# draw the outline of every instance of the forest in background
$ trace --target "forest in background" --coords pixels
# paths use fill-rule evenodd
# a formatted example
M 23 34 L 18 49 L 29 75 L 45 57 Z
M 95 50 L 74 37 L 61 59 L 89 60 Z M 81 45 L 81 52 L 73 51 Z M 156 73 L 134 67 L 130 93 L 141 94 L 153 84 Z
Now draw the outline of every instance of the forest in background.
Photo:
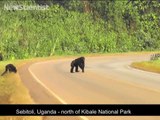
M 30 0 L 0 0 L 0 52 L 4 57 L 5 60 L 16 59 L 20 59 L 36 57 L 42 57 L 65 54 L 97 53 L 123 52 L 134 51 L 152 51 L 160 49 L 160 0 L 96 0 Z M 25 6 L 40 6 L 45 5 L 49 6 L 47 10 L 16 10 L 13 7 L 12 10 L 7 10 L 6 7 L 11 6 L 18 6 L 16 5 Z

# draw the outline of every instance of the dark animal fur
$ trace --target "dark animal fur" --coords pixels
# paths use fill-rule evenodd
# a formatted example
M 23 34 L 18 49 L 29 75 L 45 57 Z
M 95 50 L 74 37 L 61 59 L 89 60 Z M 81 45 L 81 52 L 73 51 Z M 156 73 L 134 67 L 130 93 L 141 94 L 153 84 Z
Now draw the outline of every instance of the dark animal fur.
M 16 67 L 12 64 L 7 64 L 5 67 L 5 71 L 0 75 L 2 76 L 8 72 L 12 72 L 16 73 L 17 71 Z
M 72 61 L 71 63 L 71 67 L 70 71 L 72 74 L 75 67 L 75 72 L 79 72 L 78 69 L 79 66 L 82 70 L 82 72 L 84 72 L 85 62 L 85 58 L 83 57 L 79 57 L 81 58 L 78 58 Z

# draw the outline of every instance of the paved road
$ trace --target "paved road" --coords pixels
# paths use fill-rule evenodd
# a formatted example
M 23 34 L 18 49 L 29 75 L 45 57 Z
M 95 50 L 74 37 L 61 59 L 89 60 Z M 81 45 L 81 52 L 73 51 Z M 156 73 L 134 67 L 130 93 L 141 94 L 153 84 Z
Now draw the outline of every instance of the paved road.
M 104 56 L 98 57 L 86 57 L 86 64 L 85 73 L 72 73 L 74 74 L 69 73 L 71 59 L 65 59 L 55 60 L 37 63 L 33 64 L 29 67 L 29 72 L 40 87 L 48 92 L 50 96 L 54 96 L 59 102 L 65 104 L 65 103 L 78 104 L 156 104 L 160 103 L 160 74 L 142 71 L 129 67 L 130 63 L 134 61 L 141 61 L 149 59 L 149 55 L 144 55 L 140 54 L 134 55 L 129 54 L 129 55 Z M 93 117 L 89 116 L 91 117 L 86 117 L 90 120 L 122 120 L 155 120 L 160 119 L 160 117 L 132 117 L 112 117 Z M 39 96 L 32 95 L 36 98 L 41 96 L 39 93 Z M 48 103 L 53 103 L 53 101 L 45 101 Z

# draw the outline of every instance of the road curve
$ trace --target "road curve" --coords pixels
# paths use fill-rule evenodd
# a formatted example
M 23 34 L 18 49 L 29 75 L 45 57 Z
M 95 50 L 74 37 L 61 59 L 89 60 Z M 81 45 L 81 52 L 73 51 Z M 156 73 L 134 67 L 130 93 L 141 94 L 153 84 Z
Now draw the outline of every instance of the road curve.
M 143 55 L 139 54 L 135 55 L 129 55 L 104 56 L 98 57 L 86 57 L 86 62 L 85 73 L 80 72 L 71 74 L 70 72 L 70 63 L 72 59 L 67 59 L 53 60 L 32 64 L 29 68 L 29 72 L 33 77 L 36 82 L 44 89 L 47 91 L 59 101 L 64 104 L 66 103 L 73 104 L 160 104 L 160 74 L 143 71 L 132 68 L 128 65 L 134 61 L 138 61 L 149 60 L 149 54 Z M 96 120 L 101 120 L 99 119 L 106 120 L 129 120 L 155 120 L 160 119 L 160 117 L 129 117 L 108 117 L 110 116 L 102 117 L 91 117 L 91 116 L 87 119 Z M 51 101 L 47 101 L 47 103 L 54 103 Z

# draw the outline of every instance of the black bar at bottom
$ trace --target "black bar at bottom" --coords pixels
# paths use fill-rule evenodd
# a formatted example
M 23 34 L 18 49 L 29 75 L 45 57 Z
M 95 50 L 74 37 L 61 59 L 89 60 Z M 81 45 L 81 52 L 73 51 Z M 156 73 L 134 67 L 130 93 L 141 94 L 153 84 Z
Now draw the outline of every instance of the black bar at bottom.
M 127 105 L 117 104 L 94 104 L 68 104 L 64 105 L 50 104 L 45 105 L 41 104 L 27 104 L 23 105 L 18 104 L 14 105 L 0 105 L 0 116 L 160 116 L 160 104 L 140 104 L 133 105 L 131 104 Z

